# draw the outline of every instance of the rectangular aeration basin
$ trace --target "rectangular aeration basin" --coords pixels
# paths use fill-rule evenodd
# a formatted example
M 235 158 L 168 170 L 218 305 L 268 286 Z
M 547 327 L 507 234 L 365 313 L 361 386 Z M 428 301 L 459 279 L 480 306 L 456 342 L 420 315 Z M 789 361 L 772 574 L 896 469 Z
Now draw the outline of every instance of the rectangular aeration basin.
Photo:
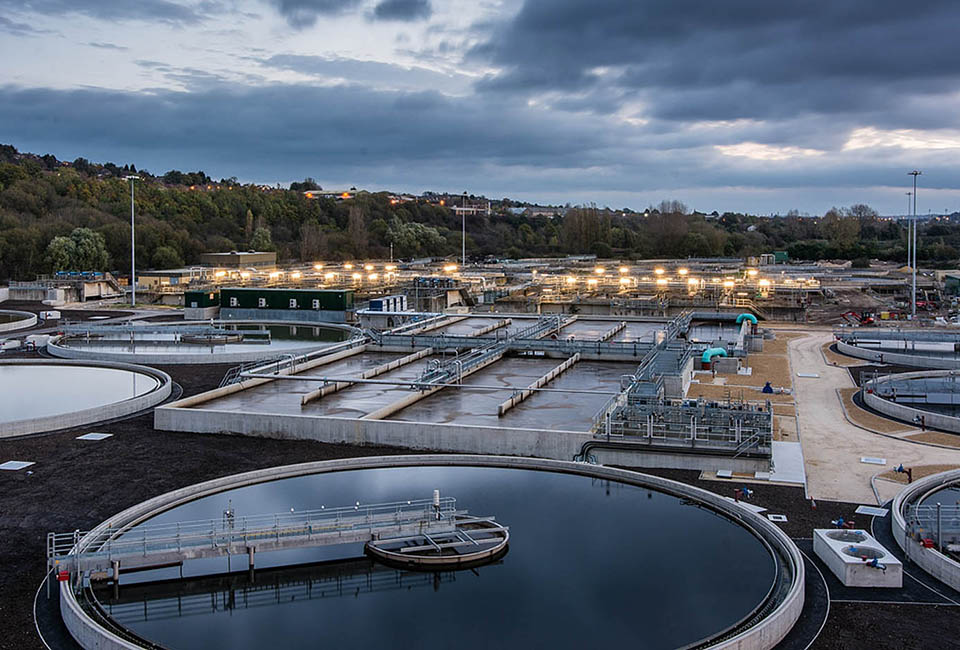
M 902 563 L 865 530 L 829 529 L 814 529 L 814 552 L 830 569 L 846 587 L 887 587 L 900 588 L 902 584 Z M 869 560 L 877 559 L 883 569 L 871 566 Z

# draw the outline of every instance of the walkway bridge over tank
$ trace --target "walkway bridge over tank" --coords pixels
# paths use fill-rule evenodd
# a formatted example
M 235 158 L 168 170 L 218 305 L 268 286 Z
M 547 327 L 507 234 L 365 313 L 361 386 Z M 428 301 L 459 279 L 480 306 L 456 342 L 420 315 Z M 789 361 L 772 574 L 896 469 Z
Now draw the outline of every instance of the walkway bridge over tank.
M 220 519 L 150 524 L 122 528 L 102 527 L 90 532 L 49 533 L 47 539 L 47 568 L 67 572 L 78 577 L 86 572 L 103 579 L 110 570 L 116 580 L 121 569 L 149 568 L 176 565 L 192 559 L 246 555 L 252 569 L 256 552 L 357 543 L 367 543 L 370 550 L 390 547 L 412 558 L 432 551 L 440 554 L 464 547 L 478 549 L 506 537 L 506 528 L 496 523 L 493 517 L 469 517 L 467 511 L 458 509 L 454 497 L 440 497 L 438 490 L 432 499 L 417 500 L 353 506 L 265 515 L 238 516 L 230 506 Z

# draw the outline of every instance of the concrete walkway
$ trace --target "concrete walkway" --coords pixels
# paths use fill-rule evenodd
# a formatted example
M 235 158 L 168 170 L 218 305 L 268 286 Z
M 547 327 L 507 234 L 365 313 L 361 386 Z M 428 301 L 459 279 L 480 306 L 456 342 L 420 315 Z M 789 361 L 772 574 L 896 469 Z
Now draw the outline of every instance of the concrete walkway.
M 907 466 L 942 464 L 960 464 L 960 452 L 893 439 L 864 430 L 849 423 L 844 415 L 836 389 L 856 386 L 846 369 L 827 365 L 821 352 L 821 346 L 832 339 L 832 333 L 817 333 L 789 341 L 788 348 L 793 373 L 817 373 L 818 379 L 795 378 L 796 400 L 799 422 L 799 436 L 805 463 L 809 497 L 816 499 L 875 504 L 876 500 L 871 487 L 871 476 L 889 470 L 901 463 Z M 883 480 L 875 482 L 883 500 L 891 498 L 903 487 L 898 484 Z M 886 458 L 886 466 L 861 463 L 861 457 Z

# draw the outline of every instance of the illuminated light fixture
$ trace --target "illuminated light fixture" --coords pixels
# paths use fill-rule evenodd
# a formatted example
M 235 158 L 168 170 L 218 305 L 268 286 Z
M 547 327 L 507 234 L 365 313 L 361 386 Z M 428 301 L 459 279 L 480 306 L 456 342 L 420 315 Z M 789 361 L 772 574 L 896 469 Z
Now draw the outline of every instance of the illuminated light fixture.
M 309 199 L 312 199 L 314 195 L 313 194 L 312 192 L 308 192 L 304 195 Z
M 677 271 L 680 276 L 686 276 L 688 273 L 688 269 L 684 268 L 681 268 Z
M 297 271 L 290 273 L 290 278 L 293 280 L 299 280 L 302 276 L 301 272 Z
M 321 263 L 317 263 L 315 264 L 314 264 L 313 268 L 318 271 L 322 270 L 324 265 Z
M 587 280 L 587 284 L 590 286 L 596 286 L 598 281 L 596 279 L 592 278 L 591 278 Z
M 372 264 L 365 264 L 364 267 L 364 269 L 368 271 L 372 271 L 374 269 L 374 265 Z
M 576 284 L 577 280 L 576 278 L 572 276 L 568 276 L 566 279 L 566 283 L 571 285 Z
M 657 268 L 653 270 L 656 275 L 663 275 L 665 272 L 666 271 L 662 268 Z
M 215 277 L 220 278 L 224 277 L 227 275 L 226 271 L 218 271 L 214 273 Z
M 756 277 L 758 273 L 757 269 L 748 269 L 747 274 L 751 277 Z
M 727 280 L 723 282 L 723 287 L 726 288 L 732 288 L 735 286 L 735 282 L 731 280 Z
M 457 266 L 453 264 L 449 265 L 445 265 L 443 268 L 443 271 L 448 273 L 457 271 Z
M 385 268 L 386 271 L 395 271 L 397 267 L 394 265 L 387 265 Z
M 341 198 L 345 199 L 349 199 L 350 198 L 350 194 L 348 192 L 344 192 L 341 194 Z
M 605 271 L 604 267 L 597 266 L 594 270 L 596 274 L 601 275 L 605 272 Z
M 324 274 L 324 278 L 327 280 L 333 280 L 335 277 L 335 273 L 331 272 L 328 272 Z
M 629 268 L 625 266 L 623 266 L 619 268 L 619 273 L 621 274 L 625 274 L 629 272 Z
M 688 278 L 687 283 L 689 286 L 695 286 L 699 284 L 699 280 L 693 277 L 689 277 L 691 278 Z
M 353 264 L 349 263 L 345 263 L 343 266 L 344 269 L 349 270 L 353 268 Z
M 251 274 L 248 272 L 241 272 L 240 275 L 241 279 L 249 279 Z
M 353 272 L 352 277 L 354 280 L 361 280 L 362 278 L 362 274 L 360 273 L 354 273 Z
M 374 281 L 378 279 L 378 274 L 374 273 L 372 273 L 368 275 L 368 279 L 372 281 Z
M 668 279 L 666 278 L 658 278 L 655 283 L 659 286 L 666 286 L 668 283 Z
M 630 284 L 630 279 L 625 277 L 621 277 L 619 281 L 621 285 L 626 285 Z
M 766 279 L 760 279 L 759 282 L 759 286 L 763 287 L 767 287 L 771 284 L 770 280 Z
M 274 271 L 276 272 L 271 272 L 269 275 L 269 279 L 273 280 L 279 278 L 281 274 L 279 271 Z
M 712 283 L 716 283 L 715 284 L 720 282 L 720 279 L 718 278 L 712 278 L 711 281 Z

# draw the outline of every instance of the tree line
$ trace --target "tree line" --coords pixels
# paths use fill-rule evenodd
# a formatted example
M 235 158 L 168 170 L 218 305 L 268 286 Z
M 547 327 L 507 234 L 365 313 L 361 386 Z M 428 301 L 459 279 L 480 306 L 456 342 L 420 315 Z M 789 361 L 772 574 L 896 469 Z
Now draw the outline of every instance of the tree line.
M 197 263 L 201 253 L 237 250 L 276 250 L 281 261 L 341 260 L 388 257 L 392 245 L 395 258 L 458 255 L 460 248 L 460 217 L 444 206 L 419 201 L 397 202 L 388 194 L 359 192 L 349 201 L 306 196 L 308 191 L 321 189 L 312 179 L 292 184 L 292 189 L 238 183 L 235 178 L 214 181 L 203 172 L 170 171 L 157 177 L 131 164 L 92 163 L 80 157 L 67 165 L 49 155 L 21 154 L 10 145 L 0 145 L 0 280 L 27 279 L 48 271 L 129 269 L 129 173 L 141 176 L 135 191 L 137 268 L 170 268 Z M 668 201 L 643 213 L 582 206 L 568 209 L 556 217 L 518 215 L 499 206 L 511 205 L 503 200 L 491 215 L 467 216 L 467 255 L 475 259 L 586 254 L 634 259 L 674 257 L 741 257 L 785 249 L 794 259 L 905 260 L 905 228 L 895 221 L 883 220 L 867 205 L 858 204 L 845 209 L 833 209 L 821 217 L 804 217 L 794 214 L 775 218 L 733 213 L 707 215 L 689 212 L 679 201 Z M 958 257 L 960 226 L 936 221 L 921 227 L 919 257 L 927 263 L 950 264 Z

